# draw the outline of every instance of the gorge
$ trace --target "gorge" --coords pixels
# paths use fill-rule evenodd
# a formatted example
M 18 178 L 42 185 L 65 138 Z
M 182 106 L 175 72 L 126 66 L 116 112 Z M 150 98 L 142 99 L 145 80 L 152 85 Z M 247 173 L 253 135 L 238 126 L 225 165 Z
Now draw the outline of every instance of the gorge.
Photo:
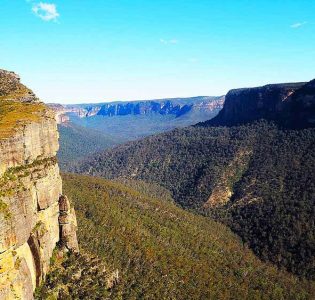
M 104 151 L 74 165 L 72 170 L 78 174 L 60 173 L 56 154 L 58 150 L 58 133 L 55 113 L 36 98 L 33 92 L 23 85 L 15 73 L 0 70 L 0 299 L 48 299 L 185 299 L 188 294 L 191 299 L 313 299 L 315 294 L 314 275 L 314 242 L 313 206 L 315 160 L 314 156 L 315 134 L 313 126 L 314 83 L 270 85 L 263 87 L 232 91 L 227 94 L 223 109 L 214 119 L 191 126 L 157 134 Z M 81 136 L 89 133 L 88 128 L 83 132 L 79 129 Z M 75 152 L 82 145 L 74 144 Z

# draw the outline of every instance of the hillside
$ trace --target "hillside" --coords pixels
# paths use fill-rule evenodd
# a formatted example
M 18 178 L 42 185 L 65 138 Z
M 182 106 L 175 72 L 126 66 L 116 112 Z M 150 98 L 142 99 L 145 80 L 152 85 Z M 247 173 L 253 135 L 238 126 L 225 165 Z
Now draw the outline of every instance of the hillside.
M 296 274 L 310 278 L 315 278 L 314 261 L 315 244 L 314 209 L 315 184 L 314 180 L 315 166 L 315 128 L 298 130 L 284 129 L 269 121 L 251 121 L 240 119 L 245 125 L 227 127 L 215 126 L 211 121 L 192 127 L 181 129 L 150 137 L 140 141 L 130 143 L 102 153 L 76 167 L 77 172 L 100 176 L 111 179 L 120 178 L 139 179 L 160 184 L 171 192 L 175 201 L 183 207 L 193 209 L 200 213 L 212 216 L 229 225 L 253 250 L 261 258 L 272 262 Z M 306 103 L 312 103 L 313 91 L 306 84 L 307 92 Z M 286 107 L 284 120 L 290 120 L 293 115 L 288 114 Z M 223 109 L 224 112 L 231 103 L 227 100 Z M 213 121 L 221 120 L 222 112 Z M 237 104 L 232 111 L 236 113 L 239 107 Z M 268 110 L 273 111 L 273 103 Z M 256 93 L 255 89 L 248 94 Z M 308 113 L 307 118 L 313 120 Z M 308 128 L 313 123 L 308 122 Z M 257 98 L 250 98 L 255 102 Z M 299 114 L 304 115 L 302 109 Z
M 117 140 L 115 138 L 108 135 L 105 135 L 98 131 L 68 122 L 69 123 L 59 124 L 58 126 L 59 136 L 59 140 L 60 148 L 58 152 L 58 156 L 59 164 L 62 169 L 66 169 L 73 164 L 82 160 L 88 156 L 105 149 L 112 147 L 117 144 Z
M 240 241 L 233 233 L 223 225 L 201 216 L 185 211 L 166 200 L 154 198 L 154 192 L 150 197 L 120 183 L 97 178 L 68 174 L 63 177 L 65 191 L 73 201 L 76 209 L 78 221 L 78 239 L 82 249 L 92 251 L 104 259 L 111 268 L 118 268 L 120 276 L 119 284 L 112 289 L 109 299 L 116 299 L 192 299 L 311 299 L 315 292 L 313 283 L 298 280 L 287 273 L 277 271 L 274 267 L 260 262 Z M 142 183 L 136 189 L 146 190 Z

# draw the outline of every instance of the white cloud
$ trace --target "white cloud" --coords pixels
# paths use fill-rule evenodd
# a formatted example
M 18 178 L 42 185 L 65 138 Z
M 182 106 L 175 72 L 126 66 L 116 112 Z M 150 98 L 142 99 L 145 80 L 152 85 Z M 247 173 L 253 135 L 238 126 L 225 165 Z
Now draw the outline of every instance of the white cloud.
M 297 28 L 299 28 L 307 24 L 307 22 L 298 22 L 293 24 L 289 27 L 296 29 Z
M 166 40 L 161 38 L 160 41 L 162 44 L 177 44 L 178 42 L 178 40 L 174 39 Z
M 39 2 L 41 3 L 34 4 L 32 8 L 32 11 L 40 18 L 45 21 L 56 21 L 59 16 L 59 14 L 57 11 L 56 5 L 51 3 L 47 3 Z

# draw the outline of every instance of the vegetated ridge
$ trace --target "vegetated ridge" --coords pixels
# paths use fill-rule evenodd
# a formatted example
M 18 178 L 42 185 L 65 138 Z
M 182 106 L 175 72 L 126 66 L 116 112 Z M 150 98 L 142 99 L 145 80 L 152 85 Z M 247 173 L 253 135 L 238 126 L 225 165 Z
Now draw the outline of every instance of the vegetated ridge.
M 119 284 L 113 287 L 109 299 L 274 299 L 312 299 L 314 292 L 314 283 L 298 279 L 292 275 L 260 261 L 227 227 L 210 219 L 184 210 L 167 200 L 156 197 L 165 194 L 164 188 L 160 192 L 157 186 L 150 193 L 151 186 L 146 187 L 144 183 L 130 182 L 121 183 L 88 176 L 63 174 L 64 189 L 74 203 L 78 220 L 78 238 L 82 250 L 92 250 L 100 257 L 104 258 L 110 268 L 119 270 Z
M 314 216 L 315 186 L 314 178 L 315 170 L 314 81 L 307 83 L 273 85 L 257 88 L 236 90 L 228 93 L 224 107 L 217 117 L 210 121 L 198 125 L 161 134 L 123 145 L 97 155 L 76 167 L 77 172 L 101 176 L 111 179 L 118 178 L 138 179 L 159 184 L 170 191 L 175 201 L 183 207 L 192 209 L 215 218 L 229 225 L 250 247 L 260 257 L 301 276 L 315 278 L 314 264 L 315 240 Z

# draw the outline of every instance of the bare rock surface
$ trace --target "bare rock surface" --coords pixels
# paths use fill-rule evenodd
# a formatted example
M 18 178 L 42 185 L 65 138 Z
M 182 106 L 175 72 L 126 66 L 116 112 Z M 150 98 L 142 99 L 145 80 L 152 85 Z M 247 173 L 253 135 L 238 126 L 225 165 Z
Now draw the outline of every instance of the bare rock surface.
M 50 259 L 61 236 L 66 236 L 69 243 L 68 249 L 78 249 L 76 237 L 76 223 L 74 209 L 69 206 L 67 212 L 69 221 L 64 229 L 59 223 L 59 198 L 62 194 L 62 183 L 56 158 L 56 154 L 59 147 L 57 126 L 53 112 L 37 99 L 33 92 L 20 83 L 20 77 L 12 72 L 0 70 L 0 299 L 32 299 L 34 290 L 44 279 L 50 268 Z

